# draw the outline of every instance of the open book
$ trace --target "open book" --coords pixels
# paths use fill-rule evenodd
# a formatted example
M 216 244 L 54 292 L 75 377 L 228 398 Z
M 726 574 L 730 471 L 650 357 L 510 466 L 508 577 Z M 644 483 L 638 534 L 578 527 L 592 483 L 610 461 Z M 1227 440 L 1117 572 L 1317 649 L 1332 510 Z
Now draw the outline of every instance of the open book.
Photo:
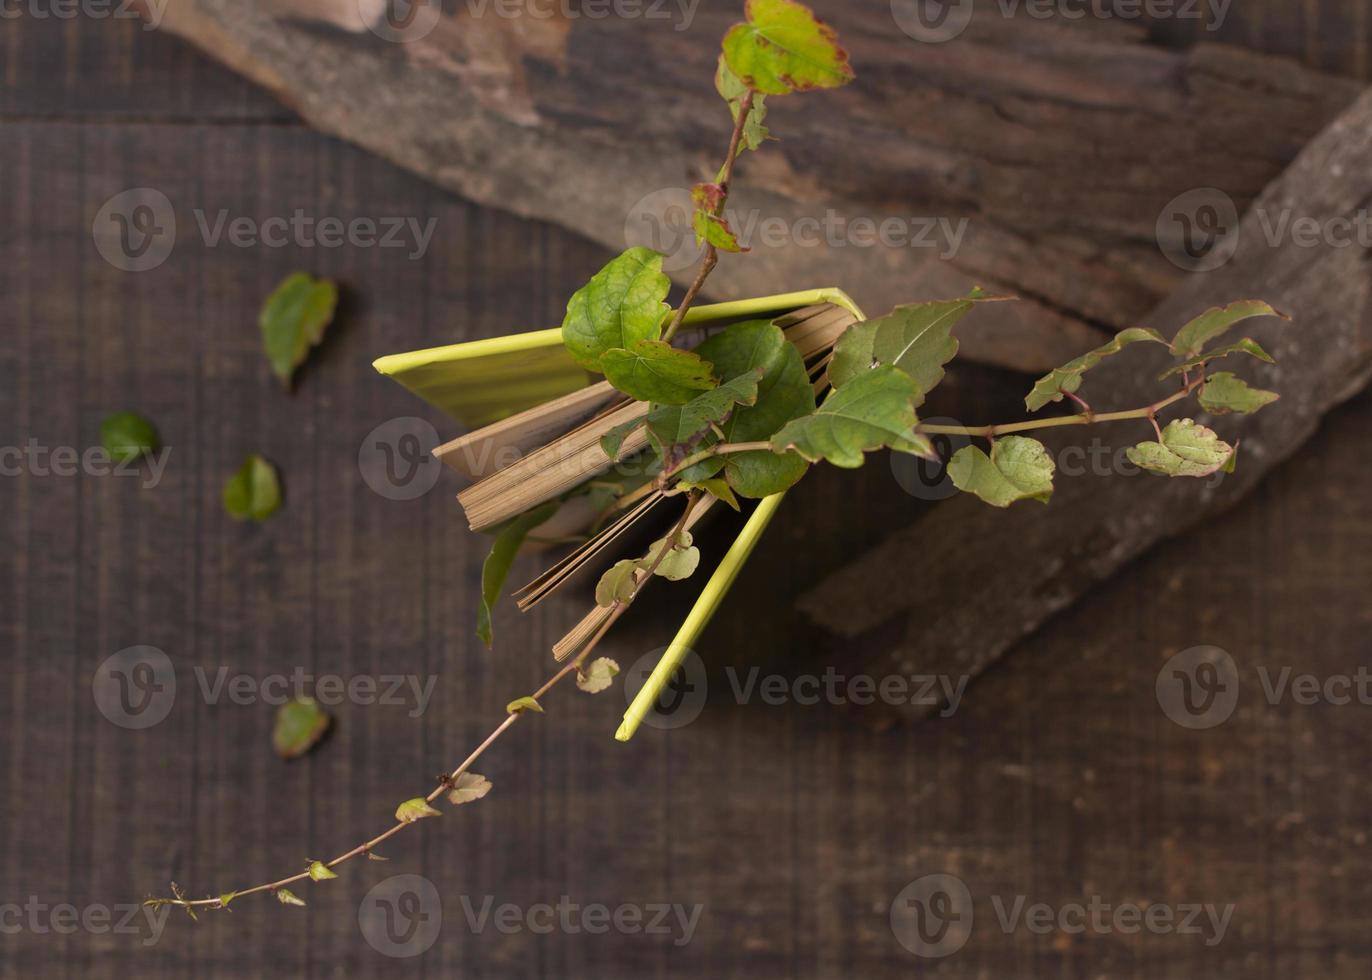
M 631 400 L 576 364 L 564 348 L 560 329 L 556 328 L 382 357 L 374 367 L 472 430 L 434 450 L 440 460 L 471 482 L 457 497 L 473 531 L 491 532 L 536 507 L 556 504 L 556 512 L 536 529 L 538 542 L 571 541 L 576 545 L 515 594 L 520 610 L 528 609 L 586 569 L 604 569 L 620 558 L 631 528 L 660 508 L 665 496 L 657 489 L 644 426 L 629 427 L 648 412 L 647 404 Z M 823 372 L 833 346 L 845 330 L 864 315 L 841 290 L 828 288 L 697 307 L 688 311 L 681 336 L 688 346 L 732 322 L 770 318 L 802 355 L 818 392 L 828 385 Z M 776 494 L 758 502 L 711 576 L 652 674 L 626 712 L 616 737 L 624 741 L 632 736 L 725 596 L 785 494 Z M 597 604 L 552 649 L 558 660 L 574 655 L 612 623 L 618 612 Z M 708 496 L 689 513 L 687 530 L 718 502 Z M 617 448 L 601 443 L 606 436 L 627 430 Z

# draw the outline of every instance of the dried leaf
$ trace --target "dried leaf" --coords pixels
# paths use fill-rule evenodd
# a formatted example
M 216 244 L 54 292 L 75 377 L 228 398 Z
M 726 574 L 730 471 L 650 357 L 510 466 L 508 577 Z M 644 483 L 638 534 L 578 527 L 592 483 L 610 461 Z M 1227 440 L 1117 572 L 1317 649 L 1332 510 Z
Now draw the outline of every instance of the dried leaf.
M 577 684 L 578 688 L 587 693 L 598 693 L 609 688 L 612 684 L 614 678 L 620 671 L 617 661 L 606 657 L 601 657 L 594 661 L 582 671 L 578 671 Z
M 492 782 L 480 774 L 465 772 L 459 775 L 449 791 L 447 798 L 453 805 L 460 805 L 478 800 L 485 797 L 492 788 Z

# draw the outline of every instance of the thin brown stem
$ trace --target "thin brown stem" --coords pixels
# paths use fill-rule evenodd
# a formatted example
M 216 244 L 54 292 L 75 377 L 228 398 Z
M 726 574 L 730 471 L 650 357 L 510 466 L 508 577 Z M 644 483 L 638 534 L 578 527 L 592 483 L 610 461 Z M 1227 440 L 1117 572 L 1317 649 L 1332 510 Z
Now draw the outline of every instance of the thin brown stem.
M 1147 406 L 1133 410 L 1104 413 L 1091 413 L 1025 421 L 1013 423 L 966 427 L 962 426 L 920 423 L 916 427 L 917 433 L 959 435 L 990 438 L 1018 432 L 1064 426 L 1081 425 L 1137 419 L 1152 419 L 1157 412 L 1187 397 L 1199 385 L 1199 381 L 1193 381 L 1181 390 L 1166 398 Z

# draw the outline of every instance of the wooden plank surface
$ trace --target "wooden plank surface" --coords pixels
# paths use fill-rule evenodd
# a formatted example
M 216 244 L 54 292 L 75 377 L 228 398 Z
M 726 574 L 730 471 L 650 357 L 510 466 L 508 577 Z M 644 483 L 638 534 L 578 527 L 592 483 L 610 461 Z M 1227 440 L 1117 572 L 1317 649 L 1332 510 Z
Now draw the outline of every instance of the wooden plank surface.
M 1366 704 L 1267 704 L 1257 670 L 1349 675 L 1365 664 L 1372 527 L 1363 485 L 1372 399 L 1364 395 L 1333 415 L 1314 441 L 1233 514 L 1148 556 L 1051 624 L 975 687 L 950 719 L 874 734 L 852 708 L 735 702 L 749 665 L 790 678 L 826 670 L 790 608 L 797 594 L 911 512 L 909 500 L 880 463 L 853 474 L 819 471 L 792 497 L 702 644 L 710 699 L 693 725 L 613 744 L 622 695 L 562 695 L 490 755 L 493 795 L 387 847 L 390 864 L 353 865 L 340 881 L 307 889 L 305 911 L 249 899 L 196 925 L 174 917 L 154 945 L 144 935 L 40 932 L 10 905 L 126 903 L 175 880 L 200 894 L 258 880 L 352 845 L 477 739 L 505 702 L 547 674 L 546 648 L 585 600 L 561 596 L 525 619 L 502 610 L 492 654 L 472 636 L 482 543 L 465 532 L 445 475 L 417 501 L 387 500 L 363 482 L 357 456 L 375 426 L 402 415 L 438 420 L 368 368 L 375 354 L 556 322 L 565 297 L 605 255 L 568 233 L 468 205 L 353 149 L 295 126 L 91 121 L 87 109 L 59 103 L 36 115 L 8 103 L 1 125 L 0 352 L 0 446 L 90 447 L 105 412 L 128 407 L 155 418 L 172 453 L 156 488 L 125 477 L 0 476 L 0 621 L 8 668 L 0 692 L 4 768 L 0 783 L 0 977 L 258 976 L 667 977 L 1365 977 L 1372 961 L 1361 912 L 1368 902 Z M 429 710 L 411 719 L 409 705 L 340 705 L 337 731 L 307 760 L 285 765 L 269 752 L 270 706 L 205 702 L 195 668 L 258 678 L 293 672 L 437 677 Z M 397 250 L 207 247 L 192 212 L 279 215 L 436 218 L 433 242 L 418 261 Z M 348 289 L 338 325 L 288 397 L 266 372 L 253 323 L 262 295 L 296 267 L 338 277 Z M 691 943 L 660 936 L 472 932 L 461 903 L 680 903 L 705 906 Z M 1001 931 L 995 909 L 1023 894 L 1030 903 L 1235 903 L 1230 926 L 1214 947 L 1195 935 Z M 137 185 L 161 188 L 177 210 L 178 244 L 158 269 L 123 273 L 102 259 L 90 237 L 95 214 L 112 194 Z M 1169 655 L 1205 642 L 1225 646 L 1239 667 L 1241 697 L 1231 719 L 1206 732 L 1180 728 L 1161 711 L 1154 686 Z M 958 874 L 975 900 L 972 940 L 946 960 L 919 959 L 897 942 L 887 910 L 908 883 L 928 873 Z M 439 942 L 416 959 L 387 958 L 362 939 L 357 910 L 372 884 L 411 871 L 431 879 L 444 901 Z M 112 725 L 92 703 L 95 670 L 112 653 L 140 643 L 161 648 L 176 666 L 177 693 L 165 721 L 142 731 Z M 288 508 L 260 529 L 232 524 L 217 503 L 223 479 L 252 450 L 282 464 Z M 625 666 L 664 641 L 683 596 L 662 591 L 629 616 L 609 647 Z M 1018 377 L 964 369 L 947 388 L 958 415 L 988 417 L 1020 391 Z M 144 50 L 104 25 L 84 25 L 77 60 L 58 62 L 57 75 L 80 78 L 93 49 Z M 22 50 L 31 23 L 4 23 L 5 50 Z

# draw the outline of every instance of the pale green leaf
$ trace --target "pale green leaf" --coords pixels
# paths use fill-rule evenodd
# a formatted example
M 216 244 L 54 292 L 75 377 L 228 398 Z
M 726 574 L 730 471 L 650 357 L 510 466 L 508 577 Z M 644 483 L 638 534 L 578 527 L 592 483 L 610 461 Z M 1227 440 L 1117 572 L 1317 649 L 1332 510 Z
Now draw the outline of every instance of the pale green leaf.
M 600 439 L 600 444 L 607 457 L 612 461 L 616 460 L 623 442 L 626 437 L 636 429 L 645 424 L 645 419 L 641 417 L 614 427 Z
M 142 416 L 128 412 L 119 412 L 106 416 L 101 424 L 101 437 L 103 448 L 112 460 L 119 463 L 131 463 L 146 455 L 153 455 L 160 447 L 159 436 L 152 423 Z
M 297 697 L 282 703 L 277 710 L 272 734 L 273 748 L 282 758 L 291 759 L 303 755 L 316 745 L 331 725 L 331 716 L 311 697 Z
M 1256 342 L 1250 338 L 1245 338 L 1235 343 L 1206 351 L 1176 365 L 1159 375 L 1159 381 L 1179 373 L 1192 371 L 1211 362 L 1235 353 L 1244 353 L 1267 363 L 1274 363 L 1274 359 Z
M 930 302 L 896 307 L 887 315 L 851 326 L 839 340 L 827 370 L 828 380 L 836 388 L 841 388 L 852 379 L 878 365 L 895 366 L 914 379 L 920 390 L 915 402 L 916 409 L 922 404 L 925 396 L 943 379 L 945 366 L 958 352 L 958 342 L 951 334 L 952 328 L 980 302 L 995 301 L 997 297 L 987 297 L 979 288 L 960 300 Z
M 544 713 L 544 710 L 538 701 L 531 696 L 524 696 L 511 701 L 507 705 L 507 713 L 512 714 L 517 714 L 526 711 L 532 711 L 536 713 Z
M 792 449 L 811 462 L 823 459 L 839 467 L 854 468 L 862 465 L 866 451 L 884 447 L 928 457 L 936 457 L 928 438 L 913 432 L 917 419 L 913 406 L 919 390 L 914 380 L 898 368 L 888 365 L 872 369 L 852 378 L 841 388 L 834 389 L 814 413 L 791 421 L 771 438 L 772 447 L 779 452 Z
M 1229 372 L 1221 372 L 1207 378 L 1198 395 L 1199 404 L 1205 411 L 1216 414 L 1224 414 L 1233 412 L 1246 413 L 1255 412 L 1281 397 L 1275 392 L 1252 388 L 1246 382 Z
M 723 424 L 735 410 L 735 405 L 750 406 L 757 402 L 759 382 L 765 370 L 760 367 L 749 370 L 709 391 L 699 394 L 684 405 L 653 406 L 647 417 L 648 439 L 665 463 L 683 459 L 686 453 L 710 432 L 712 426 Z
M 692 546 L 693 539 L 691 533 L 683 530 L 674 535 L 662 538 L 652 544 L 646 556 L 637 563 L 645 570 L 656 566 L 653 573 L 673 581 L 678 581 L 690 577 L 698 566 L 700 557 L 699 550 Z
M 698 490 L 709 494 L 725 503 L 737 512 L 741 512 L 741 507 L 736 496 L 726 480 L 721 478 L 711 478 L 695 483 L 680 482 L 677 487 L 686 490 Z
M 1190 419 L 1172 421 L 1163 429 L 1161 442 L 1151 441 L 1126 449 L 1127 459 L 1143 469 L 1169 476 L 1206 477 L 1226 467 L 1236 452 L 1233 447 L 1219 439 L 1216 433 Z
M 285 887 L 276 889 L 275 896 L 282 905 L 300 906 L 304 907 L 307 903 Z
M 225 484 L 222 494 L 223 505 L 227 513 L 236 520 L 250 520 L 261 522 L 269 518 L 280 508 L 282 500 L 279 477 L 276 468 L 260 455 L 251 454 L 240 468 Z
M 288 386 L 296 370 L 305 361 L 311 347 L 319 344 L 335 313 L 338 295 L 336 283 L 326 279 L 316 279 L 305 272 L 297 272 L 284 279 L 266 300 L 259 314 L 259 324 L 264 350 L 275 374 Z
M 395 810 L 395 817 L 398 822 L 405 823 L 414 823 L 421 819 L 440 816 L 442 812 L 431 806 L 425 798 L 419 797 L 405 801 Z
M 1289 319 L 1265 302 L 1249 300 L 1234 303 L 1226 307 L 1210 309 L 1185 325 L 1177 334 L 1172 345 L 1175 354 L 1180 358 L 1190 358 L 1200 353 L 1206 344 L 1220 336 L 1239 322 L 1255 317 L 1272 316 Z
M 1052 494 L 1055 463 L 1045 447 L 1036 440 L 1018 436 L 1007 436 L 995 441 L 990 456 L 975 446 L 966 446 L 956 452 L 947 467 L 948 475 L 958 489 L 972 493 L 987 503 L 1002 508 L 1021 500 L 1034 499 L 1047 503 Z
M 679 405 L 687 403 L 701 392 L 713 389 L 718 385 L 711 363 L 692 352 L 676 348 L 657 340 L 639 340 L 627 349 L 616 348 L 605 351 L 601 357 L 601 370 L 614 387 L 635 399 L 662 404 Z
M 448 801 L 456 806 L 482 799 L 488 794 L 492 787 L 491 781 L 482 775 L 469 772 L 465 772 L 460 774 L 452 784 L 447 797 Z
M 312 881 L 319 881 L 338 878 L 338 875 L 322 862 L 317 860 L 311 860 L 308 867 L 308 874 Z
M 492 614 L 513 562 L 526 537 L 533 529 L 547 521 L 558 510 L 558 503 L 554 501 L 542 505 L 512 519 L 498 528 L 491 550 L 483 564 L 481 593 L 478 614 L 477 635 L 489 649 L 492 644 Z
M 749 114 L 742 131 L 739 145 L 741 150 L 756 150 L 764 142 L 773 138 L 764 123 L 766 117 L 765 94 L 754 93 Z M 729 106 L 733 121 L 737 123 L 741 107 L 741 100 L 749 89 L 729 68 L 726 58 L 721 54 L 719 58 L 715 82 L 717 91 Z
M 1027 410 L 1033 413 L 1051 402 L 1059 402 L 1066 393 L 1075 393 L 1081 386 L 1084 373 L 1092 368 L 1105 358 L 1120 352 L 1125 346 L 1142 341 L 1149 341 L 1169 346 L 1167 341 L 1157 331 L 1150 328 L 1132 327 L 1119 332 L 1110 342 L 1080 356 L 1040 378 L 1025 400 Z
M 603 574 L 595 589 L 595 599 L 598 605 L 607 608 L 619 603 L 625 603 L 632 600 L 635 590 L 635 575 L 639 569 L 639 562 L 633 559 L 626 559 L 617 562 Z
M 789 421 L 815 411 L 814 392 L 799 351 L 786 340 L 781 330 L 767 319 L 736 323 L 704 341 L 696 350 L 714 364 L 721 377 L 735 378 L 760 368 L 763 372 L 753 406 L 739 406 L 720 427 L 726 442 L 766 441 Z M 751 498 L 765 497 L 787 489 L 803 476 L 809 464 L 796 453 L 777 454 L 767 449 L 720 456 L 697 464 L 678 474 L 683 481 L 696 482 L 709 478 L 722 469 L 730 485 L 738 495 Z M 711 434 L 702 441 L 709 446 L 719 440 Z
M 835 88 L 848 83 L 854 76 L 846 53 L 837 43 L 837 35 L 829 26 L 818 20 L 808 8 L 791 0 L 747 0 L 745 7 L 746 22 L 735 25 L 723 38 L 723 52 L 729 68 L 745 84 L 756 91 L 777 95 L 819 88 Z
M 577 687 L 584 692 L 595 694 L 607 689 L 612 685 L 614 677 L 621 671 L 617 662 L 607 657 L 602 657 L 596 659 L 582 671 L 578 671 L 577 682 Z
M 606 350 L 630 348 L 638 340 L 655 340 L 660 336 L 663 320 L 669 309 L 663 301 L 669 291 L 670 280 L 662 270 L 662 255 L 648 248 L 634 246 L 612 260 L 570 298 L 562 327 L 564 345 L 575 360 L 589 370 L 601 372 L 600 359 Z
M 231 891 L 221 894 L 218 898 L 219 903 L 218 908 L 223 909 L 228 908 L 232 900 L 237 896 L 237 892 Z

